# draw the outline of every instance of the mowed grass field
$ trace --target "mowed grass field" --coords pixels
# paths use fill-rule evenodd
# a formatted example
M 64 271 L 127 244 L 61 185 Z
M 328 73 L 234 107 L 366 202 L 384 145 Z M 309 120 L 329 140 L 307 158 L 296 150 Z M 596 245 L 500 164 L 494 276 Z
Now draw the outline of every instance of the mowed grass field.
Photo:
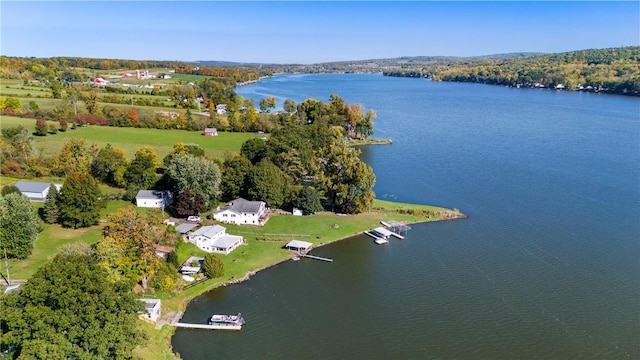
M 238 153 L 243 142 L 258 135 L 253 133 L 239 133 L 221 132 L 215 137 L 205 137 L 201 132 L 181 130 L 167 130 L 111 127 L 105 126 L 87 126 L 64 132 L 59 132 L 54 135 L 40 136 L 34 136 L 34 149 L 41 150 L 44 156 L 51 156 L 60 152 L 65 142 L 74 137 L 86 140 L 88 144 L 96 143 L 100 149 L 110 143 L 114 147 L 122 148 L 130 160 L 142 146 L 150 146 L 156 149 L 158 155 L 162 158 L 173 151 L 173 145 L 181 141 L 185 143 L 195 143 L 205 150 L 205 155 L 210 158 L 224 158 L 226 153 Z M 35 131 L 36 119 L 28 119 L 6 116 L 0 116 L 0 128 L 4 128 L 21 125 L 31 132 Z

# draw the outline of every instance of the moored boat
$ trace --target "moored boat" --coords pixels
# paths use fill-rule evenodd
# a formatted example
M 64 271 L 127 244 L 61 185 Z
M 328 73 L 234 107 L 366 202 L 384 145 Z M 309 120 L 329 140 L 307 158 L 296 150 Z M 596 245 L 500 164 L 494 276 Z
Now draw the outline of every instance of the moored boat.
M 245 321 L 240 312 L 236 315 L 229 315 L 223 314 L 225 315 L 218 314 L 212 315 L 209 321 L 209 325 L 215 326 L 218 328 L 223 329 L 227 328 L 232 329 L 240 329 L 243 324 L 244 326 Z

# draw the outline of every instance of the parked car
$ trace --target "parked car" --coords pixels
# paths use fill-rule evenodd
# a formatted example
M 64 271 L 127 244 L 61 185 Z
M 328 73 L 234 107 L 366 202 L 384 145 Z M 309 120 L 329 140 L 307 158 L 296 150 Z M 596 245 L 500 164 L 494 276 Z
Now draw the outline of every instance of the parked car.
M 188 216 L 187 221 L 190 222 L 200 223 L 201 222 L 201 218 L 198 216 Z

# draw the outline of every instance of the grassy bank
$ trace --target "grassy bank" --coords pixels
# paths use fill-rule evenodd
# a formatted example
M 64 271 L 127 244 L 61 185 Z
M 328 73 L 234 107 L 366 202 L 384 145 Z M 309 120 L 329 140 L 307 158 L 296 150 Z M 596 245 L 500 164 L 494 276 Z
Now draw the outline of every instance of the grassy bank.
M 246 280 L 253 273 L 290 259 L 291 254 L 281 248 L 290 239 L 297 239 L 313 243 L 317 247 L 356 235 L 380 225 L 380 221 L 396 220 L 411 223 L 435 221 L 463 218 L 464 214 L 457 211 L 432 206 L 398 203 L 376 200 L 373 209 L 369 212 L 355 215 L 339 216 L 333 213 L 323 213 L 302 217 L 285 214 L 274 215 L 264 227 L 225 225 L 228 233 L 242 235 L 247 243 L 225 257 L 225 274 L 222 278 L 211 279 L 185 290 L 174 293 L 158 293 L 153 295 L 163 300 L 163 313 L 184 311 L 190 300 L 219 286 Z M 138 346 L 136 353 L 146 359 L 157 359 L 169 355 L 171 351 L 170 340 L 174 330 L 168 324 L 159 329 L 145 324 L 144 328 L 150 339 L 146 346 Z M 205 253 L 189 243 L 179 254 L 180 261 L 191 255 L 201 255 Z

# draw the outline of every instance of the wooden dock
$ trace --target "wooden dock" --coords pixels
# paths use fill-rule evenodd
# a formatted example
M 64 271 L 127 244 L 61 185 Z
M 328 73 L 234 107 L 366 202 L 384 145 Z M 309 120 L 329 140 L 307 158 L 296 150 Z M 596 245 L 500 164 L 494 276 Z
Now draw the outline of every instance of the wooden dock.
M 237 331 L 241 330 L 242 326 L 240 325 L 235 325 L 231 324 L 227 325 L 217 324 L 213 325 L 209 324 L 201 324 L 185 323 L 178 322 L 170 325 L 181 328 L 196 329 L 219 330 L 232 330 Z
M 318 260 L 329 262 L 333 262 L 333 259 L 329 258 L 326 258 L 312 255 L 306 254 L 299 254 L 299 256 L 313 259 Z

